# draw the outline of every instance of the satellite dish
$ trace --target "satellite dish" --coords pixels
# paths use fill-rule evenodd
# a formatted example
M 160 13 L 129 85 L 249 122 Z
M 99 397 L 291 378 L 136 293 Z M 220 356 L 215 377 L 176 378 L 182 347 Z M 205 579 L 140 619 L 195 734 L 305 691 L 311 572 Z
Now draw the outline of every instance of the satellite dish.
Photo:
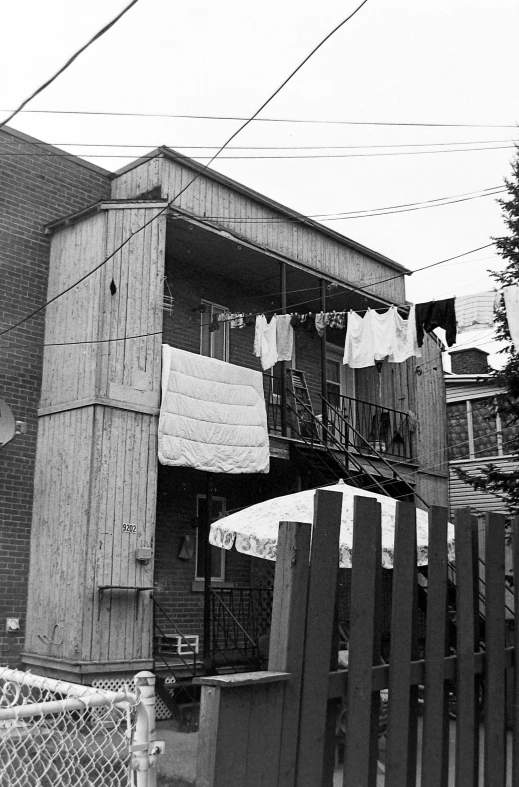
M 1 397 L 0 400 L 0 448 L 11 441 L 15 435 L 16 429 L 15 419 L 9 406 Z

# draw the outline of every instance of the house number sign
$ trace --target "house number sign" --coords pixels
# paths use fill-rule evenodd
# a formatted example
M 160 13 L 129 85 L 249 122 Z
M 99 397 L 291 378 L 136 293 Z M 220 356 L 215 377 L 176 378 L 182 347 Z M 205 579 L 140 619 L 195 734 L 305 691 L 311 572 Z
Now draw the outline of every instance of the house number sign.
M 137 525 L 135 524 L 127 523 L 123 523 L 122 527 L 122 531 L 125 532 L 129 533 L 134 534 L 137 532 Z

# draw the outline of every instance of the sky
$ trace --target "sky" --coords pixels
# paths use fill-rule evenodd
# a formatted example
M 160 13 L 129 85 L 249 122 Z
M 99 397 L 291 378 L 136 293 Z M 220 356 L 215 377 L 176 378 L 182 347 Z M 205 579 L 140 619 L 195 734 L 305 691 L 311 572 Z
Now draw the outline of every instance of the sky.
M 510 172 L 519 119 L 518 74 L 519 4 L 514 0 L 439 0 L 435 3 L 412 0 L 371 0 L 321 48 L 262 112 L 260 118 L 315 120 L 319 123 L 253 122 L 212 165 L 217 170 L 306 215 L 337 214 L 467 195 L 501 185 Z M 117 25 L 91 47 L 54 83 L 26 107 L 31 110 L 250 117 L 324 36 L 358 6 L 358 1 L 263 0 L 261 4 L 232 0 L 174 3 L 167 0 L 140 0 Z M 204 162 L 240 125 L 240 121 L 83 114 L 49 114 L 32 111 L 17 115 L 11 126 L 114 171 L 153 147 L 166 144 Z M 0 51 L 0 120 L 61 66 L 73 52 L 127 4 L 118 0 L 91 0 L 85 5 L 63 0 L 30 1 L 2 5 L 0 20 L 3 33 Z M 451 204 L 389 215 L 322 221 L 336 230 L 384 254 L 413 270 L 485 245 L 505 230 L 496 196 L 485 196 Z M 495 287 L 487 272 L 504 264 L 491 247 L 407 278 L 407 297 L 416 302 L 481 292 Z M 465 124 L 472 127 L 356 125 L 350 123 Z M 451 152 L 454 147 L 487 149 Z M 227 155 L 247 157 L 224 160 Z M 267 155 L 296 158 L 263 158 Z

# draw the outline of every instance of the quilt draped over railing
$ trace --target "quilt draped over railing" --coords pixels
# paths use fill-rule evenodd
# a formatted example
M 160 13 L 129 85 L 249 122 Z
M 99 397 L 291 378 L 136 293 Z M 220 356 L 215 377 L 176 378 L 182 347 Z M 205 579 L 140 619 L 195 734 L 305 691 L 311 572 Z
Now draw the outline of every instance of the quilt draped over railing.
M 158 433 L 159 462 L 166 465 L 190 467 L 212 473 L 269 473 L 269 442 L 262 373 L 163 344 L 162 395 Z

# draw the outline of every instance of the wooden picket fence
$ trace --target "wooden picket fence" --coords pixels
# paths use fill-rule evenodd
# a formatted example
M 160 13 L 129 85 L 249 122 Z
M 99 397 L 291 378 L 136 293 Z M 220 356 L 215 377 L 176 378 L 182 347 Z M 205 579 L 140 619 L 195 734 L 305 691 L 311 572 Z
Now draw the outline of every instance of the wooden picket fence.
M 505 612 L 505 519 L 492 513 L 486 517 L 484 631 L 480 631 L 480 611 L 477 520 L 464 508 L 455 517 L 456 606 L 454 616 L 457 634 L 455 652 L 448 646 L 448 612 L 447 509 L 433 506 L 429 514 L 429 555 L 425 644 L 420 653 L 417 632 L 416 512 L 413 504 L 397 503 L 389 664 L 380 663 L 381 554 L 380 504 L 375 499 L 355 498 L 348 670 L 337 670 L 336 591 L 342 494 L 318 489 L 312 539 L 310 524 L 280 522 L 268 671 L 203 679 L 197 774 L 197 787 L 330 787 L 337 782 L 337 719 L 343 707 L 346 711 L 342 784 L 346 787 L 415 787 L 475 786 L 500 787 L 519 785 L 519 684 L 514 654 L 518 646 L 519 630 L 510 627 L 512 642 L 507 648 Z M 388 689 L 387 727 L 383 768 L 380 763 L 379 738 L 380 691 Z M 518 520 L 514 521 L 514 576 L 519 576 Z M 455 720 L 449 718 L 449 702 L 455 696 Z M 509 727 L 505 716 L 508 682 Z M 479 693 L 484 686 L 483 713 Z

